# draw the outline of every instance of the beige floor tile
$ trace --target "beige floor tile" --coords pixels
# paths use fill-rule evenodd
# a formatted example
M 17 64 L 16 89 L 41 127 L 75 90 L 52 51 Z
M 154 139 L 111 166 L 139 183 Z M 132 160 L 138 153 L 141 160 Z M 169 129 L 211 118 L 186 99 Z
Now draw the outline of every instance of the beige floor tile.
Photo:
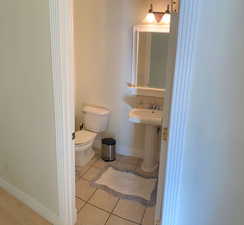
M 98 159 L 99 161 L 99 157 L 95 155 L 86 165 L 82 166 L 77 166 L 77 164 L 75 168 L 76 170 L 76 176 L 80 177 L 86 173 L 90 167 L 94 165 L 94 162 L 95 164 Z
M 93 166 L 97 168 L 104 169 L 107 167 L 111 166 L 115 166 L 118 165 L 119 161 L 119 160 L 116 159 L 115 161 L 107 162 L 103 161 L 105 160 L 100 159 L 96 161 L 93 165 Z
M 84 205 L 85 203 L 86 202 L 78 198 L 76 198 L 76 208 L 78 212 Z
M 158 175 L 158 171 L 156 170 L 152 172 L 146 172 L 141 169 L 141 166 L 138 166 L 135 171 L 137 173 L 142 176 L 147 177 L 157 177 Z
M 108 162 L 109 166 L 116 167 L 118 165 L 119 161 L 118 159 L 115 160 L 111 162 Z
M 87 165 L 83 166 L 76 166 L 76 175 L 80 177 L 80 176 L 84 175 L 84 174 L 89 168 L 89 166 Z
M 90 166 L 88 167 L 92 166 L 93 166 L 93 165 L 100 157 L 97 155 L 95 155 L 87 164 L 86 166 Z
M 112 215 L 109 219 L 106 225 L 136 225 L 136 223 L 131 223 L 133 222 L 128 221 L 116 216 Z
M 118 198 L 107 192 L 99 189 L 96 192 L 88 202 L 98 207 L 110 212 L 113 210 L 118 200 Z
M 101 172 L 101 169 L 99 169 L 95 167 L 91 167 L 82 177 L 87 180 L 90 181 L 94 180 Z
M 143 205 L 137 202 L 128 200 L 124 200 L 120 199 L 119 202 L 114 211 L 113 214 L 120 216 L 120 217 L 125 218 L 137 223 L 141 223 L 142 218 L 144 214 L 145 208 Z
M 106 222 L 109 216 L 109 213 L 106 212 L 95 207 L 90 205 L 91 204 L 86 204 L 81 210 L 79 214 L 78 213 L 77 225 L 104 225 Z
M 119 161 L 123 163 L 137 165 L 139 160 L 139 158 L 130 156 L 121 156 Z
M 151 208 L 147 208 L 143 219 L 142 225 L 150 225 L 154 224 L 155 208 L 156 207 L 149 207 Z
M 79 176 L 75 176 L 75 182 L 79 182 L 77 181 L 81 178 Z
M 144 160 L 140 159 L 136 168 L 136 172 L 141 175 L 147 177 L 158 177 L 158 169 L 157 169 L 152 172 L 146 172 L 141 169 L 141 166 L 143 161 Z
M 96 189 L 96 188 L 90 186 L 89 182 L 82 179 L 80 179 L 76 184 L 76 196 L 77 196 L 83 200 L 86 201 L 92 196 Z
M 110 164 L 109 162 L 106 162 L 101 159 L 98 160 L 92 165 L 97 168 L 103 169 L 111 165 Z
M 121 162 L 119 161 L 114 167 L 119 169 L 122 170 L 135 171 L 136 167 L 136 165 L 123 162 Z

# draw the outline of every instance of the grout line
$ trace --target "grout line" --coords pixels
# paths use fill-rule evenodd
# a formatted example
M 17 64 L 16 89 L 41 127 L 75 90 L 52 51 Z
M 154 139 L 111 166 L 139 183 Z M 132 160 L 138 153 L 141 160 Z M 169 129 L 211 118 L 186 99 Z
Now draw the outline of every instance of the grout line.
M 89 203 L 89 202 L 95 194 L 96 193 L 98 189 L 96 188 L 92 195 L 88 198 L 87 203 Z
M 85 171 L 84 171 L 78 176 L 78 180 L 75 182 L 78 182 L 82 177 L 83 179 L 83 177 L 88 171 L 98 160 L 98 157 L 92 164 L 87 167 Z M 93 160 L 93 159 L 92 158 L 92 160 Z M 79 171 L 79 170 L 78 169 L 78 171 Z
M 140 225 L 142 224 L 140 223 L 138 223 L 127 218 L 119 216 L 119 215 L 112 213 L 111 214 L 111 215 L 116 216 L 122 219 L 135 224 Z
M 148 208 L 145 208 L 141 219 L 140 223 L 138 223 L 129 219 L 122 217 L 118 215 L 114 214 L 114 211 L 119 203 L 119 202 L 121 199 L 119 198 L 116 203 L 111 212 L 101 208 L 89 202 L 95 194 L 96 193 L 98 189 L 95 189 L 95 190 L 92 194 L 88 199 L 89 200 L 84 200 L 78 196 L 75 197 L 85 202 L 83 206 L 78 210 L 77 211 L 77 216 L 81 211 L 87 204 L 92 206 L 107 213 L 109 213 L 109 215 L 104 225 L 106 225 L 111 217 L 112 216 L 116 216 L 126 221 L 139 225 L 141 225 L 145 216 L 146 210 Z M 100 159 L 98 157 L 92 164 L 88 166 L 88 167 L 78 178 L 77 182 L 82 179 L 90 183 L 92 182 L 84 178 L 84 176 L 92 167 L 103 170 L 105 168 L 100 168 L 93 165 Z M 136 170 L 140 165 L 139 160 L 138 161 L 135 165 L 134 163 L 135 168 L 132 170 Z M 123 165 L 123 162 L 121 162 L 122 157 L 119 159 L 117 159 L 117 165 L 120 161 Z M 133 164 L 128 163 L 128 164 L 133 165 Z
M 90 179 L 85 178 L 85 175 L 90 172 L 88 170 L 87 173 L 86 173 L 80 178 L 82 179 L 88 182 L 89 182 L 89 186 L 94 180 L 94 178 L 95 178 L 100 174 L 102 173 L 104 169 L 99 168 L 95 167 L 92 166 L 89 170 L 93 168 L 96 170 L 98 170 L 98 172 L 95 176 Z
M 88 200 L 83 199 L 79 196 L 74 196 L 77 198 L 87 203 L 88 203 L 89 200 L 93 197 L 95 193 L 98 189 L 96 188 L 89 198 L 88 199 Z
M 104 225 L 106 225 L 111 217 L 112 214 L 110 213 Z
M 116 216 L 126 221 L 139 225 L 141 225 L 141 224 L 126 218 L 125 218 L 113 213 L 99 207 L 96 207 L 98 206 L 92 204 L 88 202 L 86 202 L 86 203 L 82 208 L 82 210 L 85 206 L 86 205 L 90 205 L 109 214 L 109 215 L 108 219 L 107 219 L 105 224 L 103 225 L 106 225 L 108 221 L 111 216 Z M 80 209 L 79 213 L 81 211 Z
M 85 202 L 83 206 L 78 210 L 77 211 L 77 217 L 78 215 L 82 209 L 86 206 L 87 203 Z
M 89 182 L 89 185 L 91 181 L 83 177 L 81 177 L 81 179 L 87 182 Z
M 87 201 L 78 196 L 75 196 L 75 198 L 79 198 L 77 199 L 84 201 L 85 202 Z
M 120 200 L 121 200 L 120 197 L 117 201 L 117 202 L 111 213 L 111 215 L 116 216 L 129 222 L 131 222 L 135 224 L 139 224 L 138 223 L 128 219 L 120 216 L 116 214 L 114 214 L 114 211 L 118 205 Z
M 78 212 L 79 213 L 87 204 L 92 206 L 109 214 L 109 216 L 105 224 L 106 224 L 111 216 L 113 211 L 117 206 L 118 203 L 120 199 L 118 199 L 114 207 L 111 212 L 97 206 L 89 202 L 92 197 L 93 197 L 95 193 L 98 189 L 96 189 L 96 190 L 88 200 L 86 201 L 85 202 L 84 206 L 82 207 L 81 208 Z M 84 201 L 83 199 L 80 200 Z
M 111 212 L 97 206 L 89 202 L 87 202 L 88 204 L 92 206 L 105 212 L 111 214 Z
M 84 177 L 84 174 L 86 174 L 90 168 L 89 166 L 87 169 L 80 174 L 80 179 L 83 175 Z
M 142 224 L 146 213 L 147 207 L 145 207 L 142 217 L 140 223 Z
M 120 200 L 120 199 L 119 197 L 114 207 L 111 212 L 111 214 L 112 214 L 118 205 Z
M 119 197 L 115 205 L 110 213 L 109 217 L 106 222 L 105 225 L 107 225 L 107 224 L 109 220 L 113 214 L 112 214 L 115 209 L 117 206 L 120 200 L 120 199 Z
M 95 193 L 98 189 L 96 189 L 88 199 L 89 200 L 85 200 L 81 198 L 78 196 L 75 197 L 83 201 L 84 202 L 85 202 L 83 206 L 82 206 L 80 210 L 78 210 L 77 214 L 77 216 L 79 212 L 88 204 L 90 204 L 89 201 L 94 195 Z

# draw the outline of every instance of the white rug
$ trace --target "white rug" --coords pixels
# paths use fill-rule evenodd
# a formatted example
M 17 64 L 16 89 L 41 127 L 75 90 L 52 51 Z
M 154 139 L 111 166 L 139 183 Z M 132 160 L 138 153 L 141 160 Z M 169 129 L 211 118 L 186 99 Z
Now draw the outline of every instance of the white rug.
M 157 180 L 156 178 L 145 178 L 141 176 L 128 172 L 120 171 L 111 167 L 110 167 L 95 181 L 95 185 L 104 186 L 108 188 L 114 192 L 117 193 L 128 196 L 132 197 L 128 199 L 133 199 L 133 197 L 145 200 L 147 204 L 147 202 L 151 202 L 153 197 L 153 192 L 155 192 Z

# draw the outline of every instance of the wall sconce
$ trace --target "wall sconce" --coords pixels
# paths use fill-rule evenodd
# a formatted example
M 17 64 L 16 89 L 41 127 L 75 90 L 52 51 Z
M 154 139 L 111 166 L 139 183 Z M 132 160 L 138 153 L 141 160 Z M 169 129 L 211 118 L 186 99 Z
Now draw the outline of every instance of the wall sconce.
M 160 23 L 166 24 L 170 24 L 171 20 L 171 16 L 170 7 L 171 6 L 167 5 L 167 9 L 164 13 L 160 21 Z
M 143 23 L 153 24 L 158 22 L 157 21 L 155 15 L 153 11 L 153 6 L 154 5 L 150 4 L 150 8 L 147 15 L 146 16 L 143 21 Z
M 150 4 L 150 8 L 147 15 L 146 16 L 143 21 L 143 23 L 150 24 L 165 24 L 169 25 L 171 20 L 171 18 L 170 5 L 167 5 L 167 8 L 165 12 L 157 12 L 153 10 L 153 4 Z

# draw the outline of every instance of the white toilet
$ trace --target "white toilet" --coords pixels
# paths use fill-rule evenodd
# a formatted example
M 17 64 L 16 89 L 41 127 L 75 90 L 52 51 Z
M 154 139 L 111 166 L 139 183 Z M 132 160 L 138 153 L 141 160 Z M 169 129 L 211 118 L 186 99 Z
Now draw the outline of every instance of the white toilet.
M 81 130 L 76 132 L 75 135 L 75 157 L 76 165 L 79 166 L 83 166 L 89 162 L 91 160 L 95 153 L 92 147 L 96 137 L 99 133 L 101 133 L 107 129 L 110 112 L 108 109 L 100 107 L 89 106 L 85 106 L 83 109 L 84 117 L 84 124 L 83 122 L 84 128 Z

